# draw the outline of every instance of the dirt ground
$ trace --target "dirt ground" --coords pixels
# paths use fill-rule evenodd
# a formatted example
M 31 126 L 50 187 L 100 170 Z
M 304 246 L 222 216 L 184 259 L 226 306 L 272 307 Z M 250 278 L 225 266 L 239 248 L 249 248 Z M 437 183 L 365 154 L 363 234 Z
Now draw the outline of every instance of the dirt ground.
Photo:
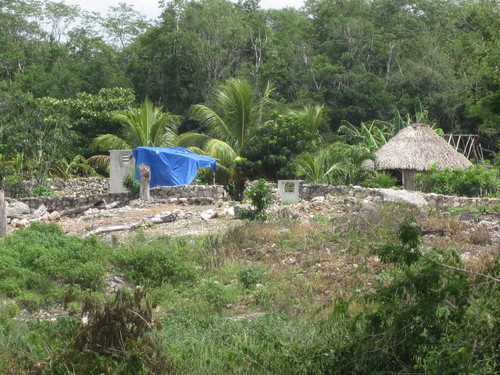
M 75 217 L 63 217 L 58 223 L 65 233 L 83 236 L 98 228 L 105 228 L 136 223 L 144 223 L 140 227 L 147 237 L 166 235 L 170 236 L 199 235 L 220 232 L 243 222 L 226 214 L 227 206 L 220 205 L 205 205 L 201 206 L 191 205 L 177 205 L 165 203 L 132 201 L 131 204 L 123 207 L 106 210 L 90 209 L 83 214 Z M 172 214 L 177 218 L 171 222 L 156 224 L 150 224 L 150 218 L 167 216 Z M 134 234 L 133 230 L 112 231 L 112 234 L 123 240 Z M 215 218 L 203 219 L 200 215 L 204 213 L 210 214 L 210 210 L 217 213 Z

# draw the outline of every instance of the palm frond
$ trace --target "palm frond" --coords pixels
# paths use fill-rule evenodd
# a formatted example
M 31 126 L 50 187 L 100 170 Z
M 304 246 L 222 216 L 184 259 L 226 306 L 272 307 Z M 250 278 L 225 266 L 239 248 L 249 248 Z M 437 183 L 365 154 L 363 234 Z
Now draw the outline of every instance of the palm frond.
M 110 155 L 95 155 L 87 159 L 88 163 L 95 168 L 100 168 L 104 169 L 110 165 Z
M 215 158 L 219 164 L 226 167 L 230 167 L 233 163 L 236 157 L 238 156 L 231 146 L 225 142 L 221 140 L 215 139 L 210 139 L 205 145 L 204 150 L 207 154 Z
M 318 134 L 320 125 L 324 122 L 324 114 L 323 116 L 324 109 L 324 105 L 318 105 L 314 106 L 310 105 L 306 105 L 303 109 L 301 116 L 304 123 L 308 131 L 314 134 Z
M 190 117 L 197 120 L 205 126 L 206 126 L 209 131 L 210 135 L 216 138 L 226 140 L 230 138 L 231 131 L 227 123 L 213 110 L 203 105 L 194 105 L 190 107 L 189 113 Z
M 108 151 L 113 149 L 117 150 L 121 150 L 125 149 L 126 150 L 131 149 L 130 145 L 126 141 L 119 137 L 115 135 L 111 134 L 104 134 L 106 135 L 101 135 L 95 138 L 92 142 L 92 146 L 102 151 Z
M 194 147 L 203 150 L 205 145 L 208 141 L 212 139 L 212 138 L 206 135 L 198 133 L 188 132 L 189 133 L 184 133 L 176 137 L 173 142 L 174 145 L 180 147 L 190 148 Z

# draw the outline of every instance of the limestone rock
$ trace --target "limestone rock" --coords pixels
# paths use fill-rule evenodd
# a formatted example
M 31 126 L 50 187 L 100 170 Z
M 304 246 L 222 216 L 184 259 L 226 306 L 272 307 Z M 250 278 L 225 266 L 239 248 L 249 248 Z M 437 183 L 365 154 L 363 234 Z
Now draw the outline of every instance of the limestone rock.
M 43 204 L 41 204 L 33 213 L 34 217 L 39 217 L 45 214 L 47 210 L 47 207 Z
M 207 209 L 209 210 L 203 211 L 200 215 L 200 217 L 204 220 L 208 220 L 213 218 L 216 217 L 216 211 L 212 209 Z
M 19 228 L 24 227 L 26 227 L 29 223 L 29 222 L 26 218 L 22 218 L 24 219 L 21 219 L 17 221 L 16 222 L 15 227 Z
M 8 203 L 6 207 L 6 213 L 7 217 L 16 217 L 18 218 L 31 212 L 29 206 L 26 204 L 22 202 L 18 201 L 13 201 L 9 203 Z
M 382 198 L 384 202 L 399 203 L 405 203 L 412 204 L 418 206 L 426 206 L 427 202 L 422 193 L 414 191 L 401 190 L 385 189 L 380 189 L 379 191 Z
M 55 211 L 51 212 L 48 216 L 48 220 L 51 221 L 59 221 L 61 217 L 58 211 Z
M 325 201 L 325 196 L 317 196 L 313 198 L 312 197 L 311 202 L 317 202 L 321 203 Z

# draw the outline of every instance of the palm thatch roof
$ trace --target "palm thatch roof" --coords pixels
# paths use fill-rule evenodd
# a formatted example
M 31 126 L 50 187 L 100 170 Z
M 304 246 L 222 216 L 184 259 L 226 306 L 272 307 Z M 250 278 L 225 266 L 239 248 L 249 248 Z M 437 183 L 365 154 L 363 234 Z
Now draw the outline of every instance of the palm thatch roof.
M 375 153 L 376 161 L 376 168 L 380 170 L 404 170 L 425 171 L 429 169 L 432 164 L 436 163 L 441 167 L 459 168 L 464 169 L 473 164 L 463 155 L 458 152 L 441 137 L 435 133 L 433 129 L 426 124 L 414 123 L 400 131 Z

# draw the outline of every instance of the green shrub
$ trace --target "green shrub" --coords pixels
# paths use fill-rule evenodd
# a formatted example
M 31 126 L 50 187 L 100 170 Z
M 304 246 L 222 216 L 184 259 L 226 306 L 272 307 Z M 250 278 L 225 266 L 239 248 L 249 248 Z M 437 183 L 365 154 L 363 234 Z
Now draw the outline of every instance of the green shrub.
M 221 283 L 211 281 L 207 281 L 202 284 L 200 288 L 200 292 L 203 299 L 208 302 L 212 305 L 217 309 L 223 308 L 227 305 L 235 301 L 235 295 L 234 290 L 230 290 L 232 288 Z
M 251 199 L 253 205 L 258 212 L 262 212 L 266 210 L 270 206 L 272 202 L 272 195 L 271 188 L 264 179 L 259 179 L 251 186 L 245 191 L 245 196 Z
M 165 244 L 162 240 L 158 240 L 150 244 L 134 244 L 121 248 L 117 253 L 114 259 L 115 264 L 126 274 L 128 279 L 133 283 L 149 287 L 159 287 L 166 283 L 176 285 L 186 282 L 190 283 L 197 279 L 197 270 L 181 253 L 174 245 Z
M 424 254 L 420 249 L 420 229 L 406 221 L 400 228 L 397 239 L 392 239 L 385 245 L 373 250 L 382 262 L 392 265 L 377 276 L 372 284 L 372 291 L 364 297 L 363 305 L 354 308 L 344 301 L 339 301 L 332 314 L 323 323 L 325 332 L 331 339 L 321 338 L 330 344 L 321 349 L 311 348 L 307 356 L 321 358 L 308 373 L 327 368 L 343 368 L 331 373 L 380 374 L 406 374 L 410 373 L 456 375 L 497 373 L 499 366 L 497 349 L 500 343 L 498 328 L 500 308 L 497 302 L 500 295 L 499 284 L 483 277 L 472 278 L 464 271 L 460 257 L 454 250 L 429 249 Z M 500 267 L 496 260 L 490 271 L 493 275 L 498 274 Z
M 250 266 L 241 270 L 238 275 L 238 279 L 242 284 L 246 288 L 252 288 L 256 286 L 256 284 L 262 283 L 264 279 L 265 272 L 262 267 L 254 266 Z
M 397 178 L 386 172 L 376 172 L 374 176 L 369 177 L 366 181 L 367 182 L 362 183 L 362 186 L 376 188 L 390 188 L 396 186 L 397 182 Z
M 39 184 L 38 184 L 34 186 L 33 191 L 34 195 L 37 197 L 55 197 L 56 195 L 53 190 L 49 187 L 45 185 Z
M 17 304 L 13 302 L 9 301 L 1 301 L 0 306 L 0 325 L 5 323 L 9 320 L 13 318 L 18 314 L 19 310 L 19 308 Z
M 245 209 L 240 212 L 240 217 L 245 220 L 254 221 L 263 221 L 267 220 L 267 215 L 266 210 L 272 203 L 272 194 L 271 189 L 264 179 L 259 179 L 251 186 L 244 193 L 247 198 L 251 199 L 252 205 L 255 209 L 253 210 L 249 210 Z
M 123 183 L 123 185 L 129 194 L 133 195 L 134 197 L 138 197 L 140 192 L 140 181 L 137 180 L 134 172 L 131 172 L 124 176 Z
M 74 285 L 80 289 L 99 290 L 104 284 L 104 278 L 109 249 L 93 238 L 83 240 L 73 236 L 65 235 L 57 224 L 34 223 L 27 228 L 22 228 L 4 239 L 0 247 L 0 294 L 16 298 L 24 296 L 20 302 L 28 307 L 37 305 L 55 295 L 63 296 L 53 290 L 64 288 L 65 284 Z
M 498 196 L 500 191 L 500 169 L 490 169 L 480 166 L 472 166 L 464 170 L 458 168 L 454 169 L 449 168 L 439 169 L 437 165 L 433 165 L 428 172 L 416 175 L 417 183 L 420 189 L 425 192 L 431 192 L 440 194 L 466 196 L 470 197 L 491 195 Z
M 260 211 L 249 209 L 241 209 L 239 213 L 239 215 L 240 219 L 248 221 L 266 221 L 268 218 L 268 214 L 264 211 Z

